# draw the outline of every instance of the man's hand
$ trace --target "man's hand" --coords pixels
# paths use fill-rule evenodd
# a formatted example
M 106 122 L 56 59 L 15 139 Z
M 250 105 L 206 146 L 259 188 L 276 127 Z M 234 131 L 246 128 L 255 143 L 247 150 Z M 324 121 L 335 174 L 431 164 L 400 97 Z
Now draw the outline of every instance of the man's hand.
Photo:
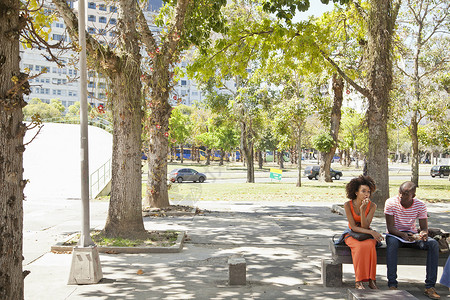
M 409 242 L 415 241 L 414 237 L 412 233 L 402 232 L 401 232 L 399 236 L 403 239 L 407 241 L 411 241 Z
M 426 241 L 428 238 L 428 231 L 422 230 L 419 234 L 421 240 Z

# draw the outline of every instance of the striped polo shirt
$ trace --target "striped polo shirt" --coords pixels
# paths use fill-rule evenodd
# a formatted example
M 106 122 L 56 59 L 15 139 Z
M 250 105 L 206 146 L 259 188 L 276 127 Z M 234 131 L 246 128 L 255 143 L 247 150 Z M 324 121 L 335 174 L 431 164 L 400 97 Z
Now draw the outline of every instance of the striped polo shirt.
M 385 203 L 384 213 L 388 215 L 394 215 L 394 225 L 398 230 L 403 231 L 407 231 L 418 232 L 416 225 L 416 219 L 427 219 L 427 210 L 425 205 L 422 201 L 415 198 L 413 199 L 413 203 L 410 208 L 405 208 L 401 205 L 399 195 L 388 199 Z

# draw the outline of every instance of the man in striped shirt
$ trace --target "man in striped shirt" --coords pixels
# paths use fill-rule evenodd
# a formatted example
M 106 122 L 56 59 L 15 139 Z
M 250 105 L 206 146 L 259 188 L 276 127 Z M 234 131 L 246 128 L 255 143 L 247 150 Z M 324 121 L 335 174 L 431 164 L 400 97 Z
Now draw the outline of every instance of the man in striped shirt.
M 437 278 L 439 247 L 437 241 L 428 237 L 428 231 L 427 210 L 425 204 L 421 201 L 415 198 L 416 186 L 413 182 L 407 181 L 402 184 L 399 189 L 399 195 L 386 200 L 384 212 L 386 220 L 387 230 L 389 234 L 399 237 L 404 240 L 413 243 L 406 243 L 392 236 L 386 236 L 387 252 L 387 271 L 388 285 L 390 289 L 397 289 L 397 256 L 399 247 L 410 247 L 428 251 L 427 256 L 425 290 L 424 294 L 433 299 L 441 299 L 434 288 Z M 416 220 L 419 220 L 420 232 L 416 227 Z

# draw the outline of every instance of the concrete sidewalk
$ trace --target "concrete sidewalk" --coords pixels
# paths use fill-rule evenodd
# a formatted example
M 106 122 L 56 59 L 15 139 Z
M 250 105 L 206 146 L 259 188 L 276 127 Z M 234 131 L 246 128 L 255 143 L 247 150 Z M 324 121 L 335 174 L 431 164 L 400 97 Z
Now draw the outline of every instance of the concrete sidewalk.
M 343 216 L 331 213 L 331 203 L 300 203 L 296 204 L 281 202 L 253 203 L 198 202 L 197 206 L 210 212 L 190 217 L 144 217 L 146 229 L 159 230 L 173 229 L 186 231 L 189 238 L 182 252 L 173 254 L 101 254 L 100 257 L 104 278 L 99 284 L 74 286 L 67 285 L 72 255 L 50 253 L 50 246 L 68 234 L 80 230 L 80 201 L 65 200 L 53 203 L 57 212 L 50 206 L 46 208 L 30 201 L 25 202 L 24 269 L 32 271 L 25 279 L 25 299 L 154 299 L 347 299 L 347 288 L 354 288 L 353 265 L 344 265 L 344 286 L 340 288 L 323 288 L 321 278 L 320 259 L 330 257 L 328 246 L 329 237 L 342 231 L 347 222 Z M 422 295 L 425 267 L 411 267 L 399 266 L 399 288 L 404 289 L 420 299 L 429 299 Z M 247 286 L 228 287 L 228 257 L 237 253 L 244 255 L 247 263 Z M 450 222 L 448 205 L 429 204 L 431 226 L 446 228 Z M 91 226 L 97 228 L 103 228 L 106 219 L 107 203 L 93 201 L 91 205 Z M 381 289 L 386 290 L 386 266 L 377 266 L 378 284 Z M 443 299 L 450 299 L 448 289 L 438 284 L 437 289 Z M 379 230 L 384 230 L 384 220 L 376 218 L 373 227 Z M 143 275 L 137 275 L 137 270 L 143 270 Z M 439 278 L 443 270 L 439 267 Z

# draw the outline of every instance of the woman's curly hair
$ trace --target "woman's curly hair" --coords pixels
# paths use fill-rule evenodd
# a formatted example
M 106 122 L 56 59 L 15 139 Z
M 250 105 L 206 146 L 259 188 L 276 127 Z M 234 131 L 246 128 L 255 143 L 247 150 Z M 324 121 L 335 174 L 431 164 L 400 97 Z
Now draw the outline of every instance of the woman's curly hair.
M 369 176 L 359 175 L 361 176 L 352 179 L 346 186 L 346 192 L 347 198 L 351 199 L 352 200 L 356 199 L 356 193 L 361 185 L 365 185 L 369 187 L 371 194 L 376 190 L 376 186 L 374 180 Z

